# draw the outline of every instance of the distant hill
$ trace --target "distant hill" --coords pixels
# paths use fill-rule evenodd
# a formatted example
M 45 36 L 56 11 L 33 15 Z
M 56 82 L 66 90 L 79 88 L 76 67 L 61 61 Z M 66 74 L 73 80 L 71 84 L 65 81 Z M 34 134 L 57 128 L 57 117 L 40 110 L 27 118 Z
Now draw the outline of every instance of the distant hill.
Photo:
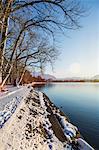
M 99 75 L 96 75 L 92 77 L 91 80 L 99 80 Z
M 36 72 L 31 75 L 36 78 L 40 77 L 45 80 L 58 81 L 56 82 L 60 81 L 58 82 L 65 82 L 63 81 L 68 82 L 70 81 L 71 83 L 72 81 L 75 82 L 80 82 L 81 81 L 83 82 L 86 81 L 84 82 L 89 81 L 95 81 L 95 82 L 99 81 L 99 75 L 96 75 L 90 78 L 88 77 L 89 78 L 85 77 L 87 78 L 81 77 L 72 77 L 60 78 L 56 78 L 55 76 L 48 74 L 41 74 L 40 72 Z
M 42 79 L 49 80 L 56 80 L 56 77 L 52 76 L 54 75 L 46 74 L 42 74 L 39 72 L 35 72 L 34 74 L 33 72 L 33 77 L 39 77 L 39 75 Z
M 84 80 L 84 78 L 80 77 L 67 77 L 65 78 L 59 78 L 56 80 L 62 80 L 71 81 L 75 81 Z

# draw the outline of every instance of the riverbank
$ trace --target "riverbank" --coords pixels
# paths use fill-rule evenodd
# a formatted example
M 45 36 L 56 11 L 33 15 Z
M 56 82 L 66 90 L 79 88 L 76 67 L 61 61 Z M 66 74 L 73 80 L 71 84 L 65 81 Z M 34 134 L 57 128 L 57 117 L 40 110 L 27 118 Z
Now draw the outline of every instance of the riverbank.
M 41 150 L 67 150 L 76 149 L 80 146 L 77 144 L 78 139 L 80 139 L 80 134 L 78 130 L 75 126 L 71 124 L 69 120 L 64 114 L 64 113 L 59 110 L 49 99 L 45 94 L 34 90 L 30 88 L 30 91 L 25 98 L 23 98 L 16 110 L 12 115 L 12 116 L 4 125 L 0 130 L 0 150 L 23 150 L 34 150 L 32 149 Z

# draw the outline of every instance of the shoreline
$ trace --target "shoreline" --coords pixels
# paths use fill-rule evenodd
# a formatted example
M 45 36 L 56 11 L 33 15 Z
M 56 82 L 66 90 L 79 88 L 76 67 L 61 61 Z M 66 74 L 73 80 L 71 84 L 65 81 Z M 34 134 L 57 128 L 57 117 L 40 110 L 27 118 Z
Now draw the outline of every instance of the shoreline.
M 32 82 L 31 85 L 39 85 L 42 84 L 40 85 L 44 84 L 55 83 L 99 83 L 99 81 L 43 81 L 39 82 Z
M 5 149 L 9 150 L 16 149 L 21 150 L 22 148 L 25 150 L 31 150 L 31 148 L 37 149 L 39 150 L 44 148 L 44 146 L 46 150 L 50 148 L 51 149 L 53 148 L 59 150 L 63 150 L 67 149 L 69 150 L 72 148 L 77 148 L 77 145 L 78 139 L 82 139 L 80 133 L 76 127 L 70 123 L 70 121 L 64 113 L 52 103 L 50 99 L 43 93 L 31 89 L 29 95 L 22 100 L 21 103 L 16 110 L 9 120 L 7 121 L 2 129 L 0 129 L 0 136 L 0 145 L 2 145 L 2 149 L 0 150 L 5 150 Z M 94 150 L 87 143 L 86 145 L 88 149 L 89 150 Z M 32 142 L 32 145 L 34 142 L 34 145 L 30 146 Z M 40 142 L 42 143 L 44 144 L 40 144 Z
M 99 84 L 99 82 L 62 82 L 58 81 L 58 82 L 51 81 L 49 82 L 33 82 L 32 81 L 31 86 L 35 88 L 36 87 L 37 87 L 49 84 L 57 84 L 61 83 L 70 84 Z

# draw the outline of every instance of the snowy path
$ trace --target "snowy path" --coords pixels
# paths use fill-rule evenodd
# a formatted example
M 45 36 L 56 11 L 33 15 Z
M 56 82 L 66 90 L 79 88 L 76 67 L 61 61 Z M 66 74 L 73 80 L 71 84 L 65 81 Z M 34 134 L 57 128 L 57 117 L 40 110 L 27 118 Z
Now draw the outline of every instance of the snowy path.
M 52 129 L 51 128 L 51 124 L 47 117 L 47 114 L 46 107 L 42 108 L 44 105 L 41 93 L 39 94 L 37 92 L 33 93 L 33 91 L 20 105 L 13 115 L 5 125 L 0 131 L 0 150 L 41 150 L 64 150 L 64 143 L 63 143 L 57 139 L 57 138 L 53 133 Z M 41 103 L 39 97 L 42 99 L 42 101 Z M 42 102 L 42 106 L 41 105 Z
M 4 96 L 4 92 L 3 94 L 0 98 L 0 109 L 1 107 L 0 112 L 0 130 L 9 119 L 16 110 L 22 100 L 22 99 L 26 98 L 29 93 L 31 88 L 26 87 L 28 86 L 24 86 L 19 88 L 13 88 L 15 89 L 10 88 L 10 89 Z
M 4 108 L 4 106 L 15 98 L 18 97 L 18 98 L 21 97 L 22 99 L 22 96 L 25 97 L 27 93 L 27 87 L 21 87 L 19 88 L 15 87 L 12 87 L 8 88 L 8 91 L 3 93 L 4 94 L 0 94 L 0 110 L 1 112 Z

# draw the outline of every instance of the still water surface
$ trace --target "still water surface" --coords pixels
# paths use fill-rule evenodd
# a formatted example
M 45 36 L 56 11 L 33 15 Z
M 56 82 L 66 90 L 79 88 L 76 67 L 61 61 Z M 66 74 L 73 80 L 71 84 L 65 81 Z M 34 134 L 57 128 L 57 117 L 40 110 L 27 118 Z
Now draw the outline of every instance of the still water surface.
M 72 123 L 78 127 L 82 135 L 89 144 L 95 147 L 95 149 L 99 150 L 99 83 L 51 83 L 53 84 L 48 84 L 44 86 L 39 87 L 38 89 L 46 93 L 51 100 L 56 104 L 56 106 L 60 107 L 60 108 L 70 119 Z

